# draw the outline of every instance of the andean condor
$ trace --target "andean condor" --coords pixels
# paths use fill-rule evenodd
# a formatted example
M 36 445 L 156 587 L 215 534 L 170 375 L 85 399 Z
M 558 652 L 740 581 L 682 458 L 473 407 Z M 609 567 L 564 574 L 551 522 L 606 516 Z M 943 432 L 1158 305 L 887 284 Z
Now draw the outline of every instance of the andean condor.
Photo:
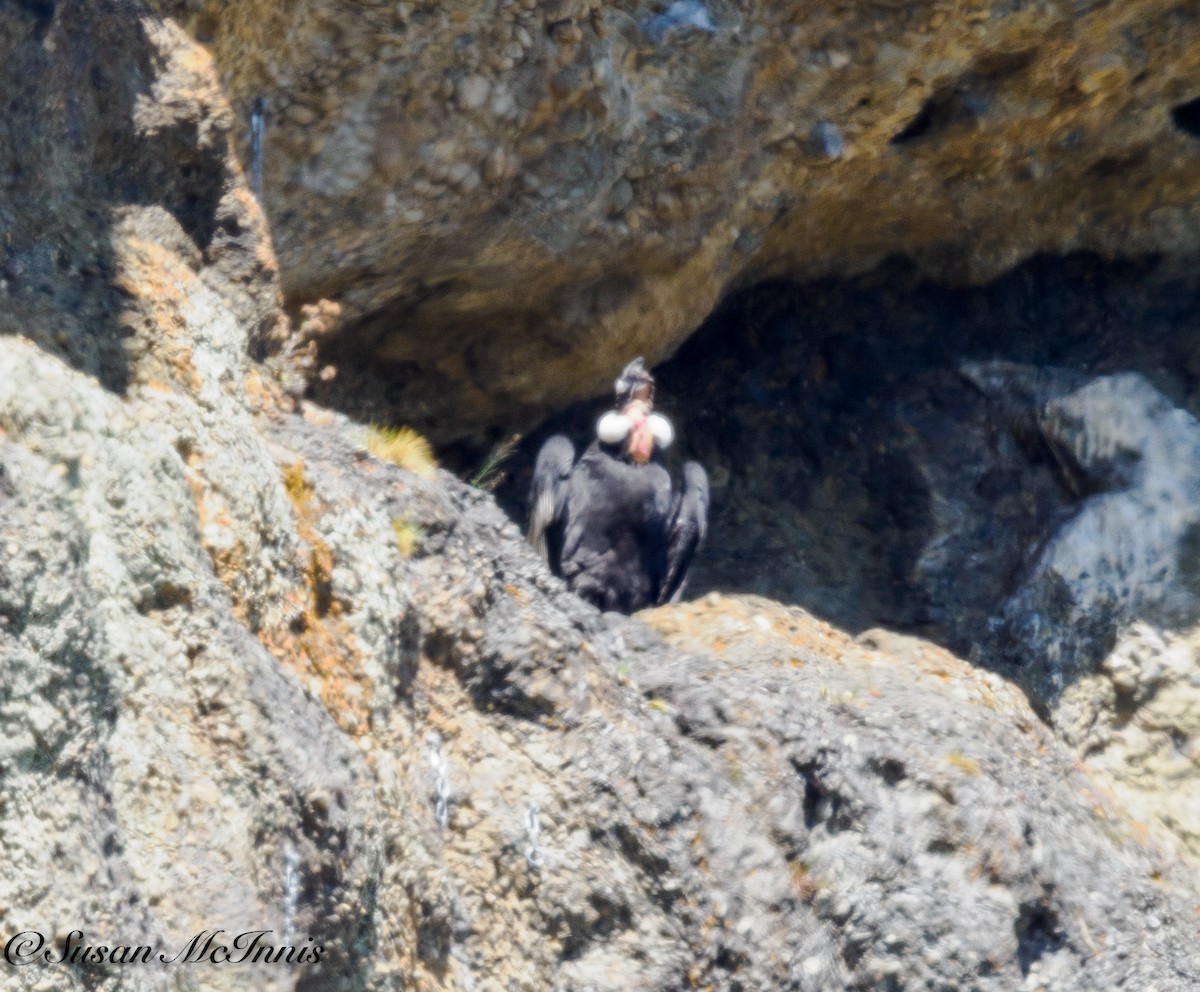
M 629 364 L 615 382 L 616 406 L 597 421 L 596 438 L 577 462 L 573 445 L 563 434 L 550 437 L 539 451 L 531 487 L 529 541 L 573 592 L 603 610 L 626 612 L 680 600 L 693 559 L 706 533 L 710 486 L 704 468 L 694 461 L 684 464 L 682 486 L 675 488 L 660 454 L 673 440 L 673 429 L 665 417 L 653 412 L 654 381 L 640 357 Z

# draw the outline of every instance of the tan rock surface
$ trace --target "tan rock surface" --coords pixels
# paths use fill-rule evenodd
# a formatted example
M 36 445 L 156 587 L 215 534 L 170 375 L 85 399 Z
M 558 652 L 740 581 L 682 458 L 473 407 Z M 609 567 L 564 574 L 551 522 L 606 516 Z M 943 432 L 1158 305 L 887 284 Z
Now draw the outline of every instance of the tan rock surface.
M 691 3 L 692 23 L 666 24 L 663 3 L 597 0 L 297 3 L 158 0 L 210 47 L 239 118 L 242 161 L 250 157 L 249 113 L 256 99 L 267 101 L 264 194 L 291 306 L 329 296 L 344 305 L 347 321 L 337 354 L 344 400 L 373 411 L 400 410 L 441 441 L 492 425 L 522 425 L 571 399 L 600 392 L 628 356 L 641 352 L 653 363 L 671 352 L 730 287 L 780 275 L 804 277 L 864 270 L 890 254 L 909 254 L 934 276 L 955 280 L 991 278 L 1034 252 L 1091 249 L 1110 256 L 1161 252 L 1182 261 L 1197 258 L 1200 139 L 1173 120 L 1172 111 L 1200 95 L 1200 32 L 1192 9 L 1166 0 L 1078 5 L 962 1 L 900 4 Z
M 1200 665 L 1200 635 L 1195 631 L 1178 635 L 1163 634 L 1142 623 L 1126 631 L 1096 673 L 1071 686 L 1054 716 L 1057 728 L 1091 774 L 1111 784 L 1142 823 L 1142 829 L 1172 838 L 1184 854 L 1200 862 Z

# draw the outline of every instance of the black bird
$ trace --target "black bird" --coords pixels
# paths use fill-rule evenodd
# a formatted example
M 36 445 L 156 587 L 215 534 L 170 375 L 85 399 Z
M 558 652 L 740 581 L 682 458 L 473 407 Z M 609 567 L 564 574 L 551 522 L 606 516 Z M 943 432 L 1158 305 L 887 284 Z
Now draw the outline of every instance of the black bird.
M 673 439 L 673 430 L 666 418 L 653 412 L 654 381 L 640 357 L 627 366 L 615 383 L 616 405 L 597 423 L 597 438 L 577 461 L 573 444 L 563 434 L 550 437 L 539 451 L 531 487 L 529 539 L 555 574 L 563 578 L 571 590 L 602 610 L 629 613 L 650 606 L 679 601 L 695 555 L 706 533 L 710 485 L 703 467 L 694 461 L 684 464 L 682 486 L 675 488 L 660 455 Z

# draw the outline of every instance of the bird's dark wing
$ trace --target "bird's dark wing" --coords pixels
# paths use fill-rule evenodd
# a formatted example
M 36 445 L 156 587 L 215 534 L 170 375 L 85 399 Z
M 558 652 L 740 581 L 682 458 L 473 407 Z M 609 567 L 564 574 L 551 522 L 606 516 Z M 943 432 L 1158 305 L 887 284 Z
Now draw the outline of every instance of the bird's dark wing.
M 543 444 L 536 461 L 529 497 L 529 542 L 556 575 L 560 574 L 561 532 L 564 523 L 568 480 L 575 462 L 575 448 L 564 435 L 554 435 Z
M 707 475 L 701 464 L 692 461 L 683 466 L 683 483 L 674 500 L 667 539 L 667 569 L 658 599 L 658 604 L 675 603 L 680 600 L 696 553 L 703 541 L 706 533 L 709 502 L 709 484 Z

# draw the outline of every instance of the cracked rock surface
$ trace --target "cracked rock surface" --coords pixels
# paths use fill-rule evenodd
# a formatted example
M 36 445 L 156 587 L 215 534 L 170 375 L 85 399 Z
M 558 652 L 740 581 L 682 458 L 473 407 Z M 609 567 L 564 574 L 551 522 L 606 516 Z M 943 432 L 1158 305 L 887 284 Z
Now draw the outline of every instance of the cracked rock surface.
M 754 598 L 715 598 L 646 615 L 644 623 L 595 613 L 549 577 L 490 498 L 443 475 L 430 481 L 369 457 L 354 426 L 325 412 L 259 414 L 255 429 L 272 451 L 258 466 L 291 500 L 298 611 L 283 629 L 248 624 L 203 547 L 180 456 L 134 432 L 119 441 L 61 431 L 82 406 L 114 402 L 95 384 L 26 344 L 7 349 L 33 366 L 4 380 L 56 382 L 57 404 L 5 394 L 7 541 L 24 549 L 5 569 L 4 684 L 26 687 L 3 708 L 10 747 L 3 766 L 8 864 L 6 927 L 33 927 L 48 914 L 86 913 L 92 927 L 176 940 L 206 925 L 283 929 L 287 850 L 295 851 L 302 881 L 292 925 L 335 951 L 323 966 L 292 975 L 214 968 L 205 988 L 300 980 L 302 988 L 808 989 L 890 987 L 1188 988 L 1197 967 L 1188 878 L 1073 761 L 1013 687 L 917 640 L 872 631 L 855 641 L 799 611 Z M 35 861 L 46 840 L 74 830 L 91 839 L 88 887 L 72 866 Z M 50 510 L 43 525 L 82 536 L 55 546 L 74 567 L 27 544 L 15 504 Z M 74 438 L 109 456 L 60 473 L 42 462 L 69 458 Z M 450 788 L 445 829 L 436 822 L 435 740 Z M 392 536 L 396 519 L 420 534 L 407 560 Z M 185 987 L 194 976 L 167 970 L 157 987 Z M 113 472 L 125 480 L 126 498 L 93 503 L 113 491 Z M 54 783 L 54 803 L 22 803 Z M 132 518 L 154 526 L 122 531 Z
M 155 0 L 210 48 L 239 122 L 237 145 L 244 163 L 252 158 L 251 111 L 265 101 L 264 193 L 291 307 L 326 296 L 343 304 L 346 321 L 329 353 L 355 385 L 335 397 L 376 417 L 394 409 L 439 441 L 523 428 L 569 402 L 605 391 L 614 371 L 640 352 L 654 365 L 674 350 L 728 290 L 777 276 L 801 279 L 863 272 L 893 254 L 913 258 L 927 275 L 950 281 L 991 279 L 1037 253 L 1091 250 L 1109 258 L 1162 254 L 1186 271 L 1197 257 L 1200 38 L 1193 11 L 1173 0 L 1089 3 L 1085 7 L 962 0 L 897 4 L 881 0 L 802 6 L 788 0 L 616 0 L 448 0 L 405 2 Z
M 272 247 L 231 145 L 231 113 L 205 53 L 170 21 L 129 18 L 140 6 L 65 3 L 3 7 L 0 73 L 16 111 L 0 123 L 8 163 L 37 124 L 69 138 L 41 164 L 9 173 L 26 196 L 9 201 L 0 380 L 0 936 L 34 930 L 56 945 L 77 927 L 96 945 L 147 945 L 170 954 L 205 929 L 323 947 L 321 961 L 59 966 L 40 960 L 4 972 L 6 985 L 27 992 L 150 990 L 426 990 L 931 989 L 1189 990 L 1200 980 L 1193 870 L 1129 813 L 1123 802 L 1038 720 L 1017 689 L 922 642 L 873 631 L 855 641 L 800 611 L 756 598 L 718 597 L 630 619 L 596 613 L 544 570 L 491 497 L 442 472 L 425 478 L 369 455 L 362 426 L 313 404 L 298 404 L 251 355 L 283 331 Z M 1165 703 L 1184 665 L 1135 644 L 1105 675 L 1114 694 Z M 1077 745 L 1093 757 L 1106 728 L 1083 706 Z M 579 44 L 569 14 L 554 43 Z M 472 104 L 480 87 L 472 82 L 455 98 Z

